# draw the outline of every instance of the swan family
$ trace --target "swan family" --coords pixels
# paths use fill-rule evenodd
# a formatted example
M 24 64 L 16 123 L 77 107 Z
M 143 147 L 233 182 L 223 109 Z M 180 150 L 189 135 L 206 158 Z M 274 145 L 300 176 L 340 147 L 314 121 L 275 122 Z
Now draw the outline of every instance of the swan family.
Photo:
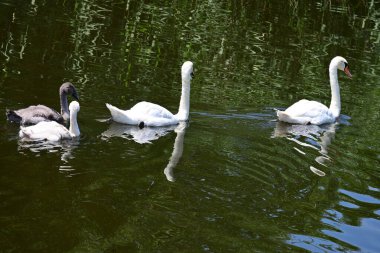
M 58 141 L 64 139 L 72 139 L 78 137 L 80 133 L 77 119 L 77 115 L 80 109 L 77 92 L 73 84 L 67 82 L 62 84 L 59 90 L 61 110 L 60 114 L 53 109 L 43 105 L 30 106 L 26 108 L 17 110 L 7 110 L 6 115 L 8 120 L 21 124 L 20 125 L 19 137 L 23 139 L 42 139 L 52 141 Z M 190 84 L 194 74 L 192 61 L 185 61 L 181 68 L 182 89 L 178 111 L 175 115 L 162 106 L 154 103 L 144 101 L 138 103 L 128 110 L 122 110 L 106 102 L 106 106 L 110 112 L 112 120 L 119 123 L 138 126 L 142 129 L 144 126 L 157 127 L 175 125 L 188 120 L 190 107 Z M 343 71 L 351 78 L 348 62 L 343 57 L 337 56 L 331 60 L 329 67 L 329 73 L 331 89 L 331 99 L 330 108 L 318 102 L 304 99 L 297 102 L 289 107 L 284 111 L 277 110 L 277 120 L 293 124 L 309 124 L 318 125 L 335 122 L 339 116 L 341 108 L 339 84 L 338 83 L 338 69 Z M 68 95 L 71 95 L 75 100 L 68 105 Z M 63 125 L 68 122 L 70 123 L 69 130 Z

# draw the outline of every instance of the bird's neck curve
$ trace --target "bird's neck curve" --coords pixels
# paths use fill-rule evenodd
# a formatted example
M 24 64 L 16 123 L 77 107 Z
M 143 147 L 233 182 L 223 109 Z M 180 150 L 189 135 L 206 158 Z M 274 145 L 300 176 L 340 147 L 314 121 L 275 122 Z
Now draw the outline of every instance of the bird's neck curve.
M 177 119 L 180 121 L 184 121 L 188 120 L 189 115 L 190 103 L 190 79 L 188 78 L 184 78 L 183 76 L 182 81 L 182 89 L 180 103 L 178 112 L 176 115 Z
M 64 120 L 65 121 L 66 121 L 70 118 L 70 114 L 68 105 L 67 94 L 64 92 L 60 91 L 60 100 L 61 110 L 61 114 Z
M 78 137 L 80 134 L 80 132 L 77 120 L 77 112 L 71 112 L 70 115 L 70 124 L 69 131 L 72 137 Z
M 331 88 L 331 97 L 330 110 L 335 118 L 336 118 L 340 115 L 341 107 L 340 94 L 340 90 L 338 80 L 337 66 L 330 66 L 329 71 L 330 82 Z

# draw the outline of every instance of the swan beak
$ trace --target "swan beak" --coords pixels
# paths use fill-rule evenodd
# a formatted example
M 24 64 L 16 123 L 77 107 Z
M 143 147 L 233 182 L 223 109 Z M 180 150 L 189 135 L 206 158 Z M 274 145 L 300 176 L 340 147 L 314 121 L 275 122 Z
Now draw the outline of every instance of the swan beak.
M 79 101 L 79 98 L 76 92 L 74 92 L 73 91 L 72 96 L 76 101 Z
M 193 79 L 195 75 L 194 76 L 194 72 L 193 72 L 190 74 L 192 79 Z
M 347 65 L 344 69 L 344 71 L 349 78 L 352 78 L 352 76 L 349 70 L 349 68 Z

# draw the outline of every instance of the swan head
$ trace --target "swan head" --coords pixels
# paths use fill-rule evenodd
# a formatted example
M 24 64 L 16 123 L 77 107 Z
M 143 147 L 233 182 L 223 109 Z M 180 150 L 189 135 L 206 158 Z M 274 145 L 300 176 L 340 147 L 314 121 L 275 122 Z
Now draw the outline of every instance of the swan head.
M 80 110 L 80 106 L 78 102 L 76 101 L 72 101 L 69 106 L 69 108 L 70 112 L 75 113 L 79 112 Z
M 189 81 L 194 77 L 193 68 L 193 63 L 190 61 L 185 61 L 187 62 L 183 63 L 181 70 L 181 73 L 182 79 L 189 80 Z
M 69 82 L 66 82 L 62 84 L 60 88 L 60 94 L 64 94 L 68 95 L 68 94 L 72 96 L 75 100 L 79 101 L 79 98 L 76 90 L 73 84 Z
M 352 76 L 350 72 L 348 63 L 346 59 L 340 56 L 335 56 L 331 61 L 330 65 L 330 69 L 336 69 L 334 68 L 344 71 L 346 75 L 350 78 L 352 78 Z

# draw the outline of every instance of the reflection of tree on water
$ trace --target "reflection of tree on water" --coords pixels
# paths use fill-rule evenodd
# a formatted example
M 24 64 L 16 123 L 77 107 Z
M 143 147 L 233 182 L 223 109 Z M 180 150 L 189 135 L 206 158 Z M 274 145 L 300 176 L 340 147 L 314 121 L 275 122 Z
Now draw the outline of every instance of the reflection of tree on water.
M 186 122 L 181 122 L 177 125 L 168 126 L 164 127 L 145 127 L 141 129 L 137 126 L 128 125 L 112 122 L 108 130 L 102 133 L 102 138 L 107 139 L 113 137 L 120 137 L 125 138 L 129 140 L 133 140 L 138 143 L 142 144 L 151 143 L 151 141 L 156 140 L 174 130 L 177 134 L 174 144 L 172 154 L 166 167 L 164 170 L 164 173 L 168 181 L 174 182 L 175 181 L 173 173 L 173 170 L 178 163 L 182 155 L 183 151 L 183 147 L 185 131 L 187 124 Z
M 314 149 L 318 150 L 321 155 L 315 158 L 315 160 L 319 165 L 327 166 L 328 161 L 330 161 L 330 157 L 328 155 L 328 147 L 331 143 L 332 139 L 335 137 L 335 133 L 338 123 L 321 125 L 322 126 L 314 125 L 294 125 L 278 121 L 276 125 L 272 137 L 285 137 L 289 140 L 293 141 L 298 144 L 302 146 L 310 147 Z M 314 173 L 320 176 L 325 176 L 325 172 L 318 169 L 313 166 L 310 166 L 310 170 Z M 306 154 L 297 148 L 294 148 L 302 154 Z M 304 142 L 300 137 L 305 137 L 306 139 Z

